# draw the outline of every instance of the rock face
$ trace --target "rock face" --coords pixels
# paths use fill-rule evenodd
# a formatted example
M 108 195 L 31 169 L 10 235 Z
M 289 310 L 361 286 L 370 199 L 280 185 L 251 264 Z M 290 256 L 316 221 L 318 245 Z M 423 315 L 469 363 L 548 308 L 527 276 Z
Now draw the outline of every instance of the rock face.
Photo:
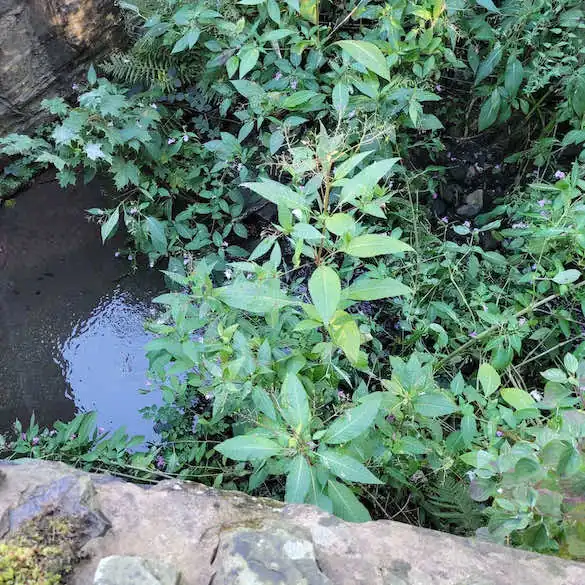
M 38 125 L 44 115 L 40 113 L 40 103 L 43 98 L 71 94 L 71 84 L 83 76 L 89 62 L 100 53 L 118 43 L 121 37 L 120 20 L 112 0 L 0 0 L 0 134 L 15 131 L 26 131 Z
M 584 585 L 585 565 L 387 521 L 349 524 L 310 506 L 286 505 L 233 492 L 221 492 L 201 485 L 175 481 L 165 481 L 149 488 L 122 482 L 107 476 L 91 475 L 58 463 L 26 461 L 20 464 L 0 464 L 0 538 L 28 513 L 33 515 L 41 507 L 55 512 L 86 514 L 90 529 L 83 550 L 85 559 L 76 569 L 69 582 L 73 585 L 104 584 L 118 569 L 125 578 L 115 585 L 173 583 L 181 573 L 180 585 L 554 585 Z

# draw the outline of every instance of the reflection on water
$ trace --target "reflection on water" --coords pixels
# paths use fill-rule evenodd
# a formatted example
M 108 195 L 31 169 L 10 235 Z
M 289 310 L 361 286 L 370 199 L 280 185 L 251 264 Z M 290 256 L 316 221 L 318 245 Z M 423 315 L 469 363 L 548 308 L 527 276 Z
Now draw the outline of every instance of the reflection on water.
M 125 425 L 129 433 L 145 435 L 149 439 L 154 438 L 151 421 L 143 420 L 138 410 L 155 403 L 155 394 L 142 394 L 138 391 L 147 384 L 146 375 L 148 361 L 145 356 L 144 347 L 151 337 L 144 329 L 143 324 L 149 313 L 149 307 L 147 303 L 136 298 L 130 293 L 118 287 L 110 294 L 104 297 L 87 318 L 80 321 L 75 325 L 70 335 L 58 348 L 57 362 L 69 387 L 68 397 L 74 401 L 77 411 L 83 412 L 93 410 L 98 412 L 98 424 L 107 429 L 115 429 Z

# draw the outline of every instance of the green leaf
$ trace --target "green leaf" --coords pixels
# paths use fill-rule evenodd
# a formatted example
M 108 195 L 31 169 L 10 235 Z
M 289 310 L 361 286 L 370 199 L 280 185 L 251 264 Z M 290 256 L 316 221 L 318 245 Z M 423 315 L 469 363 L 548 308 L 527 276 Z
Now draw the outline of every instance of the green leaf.
M 328 324 L 337 309 L 341 296 L 341 285 L 339 277 L 335 270 L 327 266 L 319 266 L 313 273 L 309 281 L 308 286 L 312 301 L 319 315 L 325 324 Z
M 285 501 L 289 503 L 304 503 L 310 487 L 311 479 L 311 473 L 310 466 L 304 455 L 298 454 L 291 462 L 289 468 L 286 483 Z
M 498 42 L 493 49 L 487 57 L 479 66 L 477 71 L 475 83 L 478 84 L 491 74 L 499 63 L 502 57 L 502 47 Z
M 113 212 L 109 217 L 107 221 L 101 225 L 101 233 L 102 241 L 105 242 L 110 236 L 114 234 L 117 228 L 119 220 L 119 207 L 116 207 Z
M 270 138 L 269 149 L 270 147 L 270 154 L 273 155 L 277 153 L 283 145 L 285 140 L 284 134 L 279 130 L 274 132 L 273 132 Z
M 359 436 L 372 426 L 377 415 L 380 406 L 381 394 L 376 400 L 370 400 L 358 406 L 347 411 L 330 425 L 322 438 L 323 441 L 332 444 L 338 444 L 345 443 Z
M 387 80 L 390 80 L 390 72 L 385 57 L 379 48 L 371 42 L 358 40 L 345 40 L 334 43 L 340 46 L 353 58 L 367 69 L 373 72 Z
M 370 165 L 361 171 L 349 180 L 344 182 L 340 197 L 339 206 L 349 201 L 357 200 L 364 196 L 369 194 L 379 182 L 392 168 L 400 159 L 398 158 L 392 158 L 375 162 Z
M 500 111 L 501 101 L 500 95 L 497 88 L 493 90 L 493 91 L 490 97 L 485 101 L 480 110 L 478 122 L 478 127 L 479 131 L 483 131 L 494 123 L 496 120 Z
M 266 92 L 259 84 L 246 80 L 232 80 L 231 82 L 232 84 L 240 94 L 249 99 L 252 98 L 258 98 L 264 96 Z
M 500 12 L 498 8 L 497 8 L 492 0 L 476 0 L 477 4 L 482 7 L 489 11 L 489 12 L 498 13 Z
M 165 224 L 154 217 L 148 216 L 146 219 L 146 223 L 153 245 L 157 251 L 164 254 L 167 250 L 167 240 L 165 232 Z
M 329 331 L 333 342 L 342 349 L 350 361 L 354 364 L 358 361 L 361 338 L 360 332 L 357 324 L 353 317 L 347 313 L 340 311 L 334 318 L 329 327 Z
M 413 402 L 415 411 L 420 415 L 433 418 L 435 417 L 446 416 L 458 411 L 459 409 L 456 403 L 446 396 L 440 393 L 424 393 L 416 396 Z
M 375 476 L 361 463 L 352 457 L 332 450 L 325 450 L 317 453 L 326 467 L 333 473 L 344 480 L 358 483 L 371 484 L 384 484 Z
M 138 185 L 140 177 L 139 168 L 130 160 L 125 160 L 121 157 L 114 157 L 112 164 L 111 169 L 114 174 L 114 178 L 117 189 L 121 190 L 130 183 Z
M 371 520 L 371 516 L 366 508 L 348 487 L 334 480 L 328 480 L 328 490 L 327 492 L 333 503 L 333 508 L 335 515 L 349 522 L 366 522 Z
M 268 458 L 281 453 L 285 450 L 274 441 L 265 437 L 253 435 L 242 435 L 226 440 L 214 448 L 223 455 L 231 459 L 239 461 L 247 461 Z
M 318 14 L 318 8 L 320 0 L 300 0 L 299 10 L 302 17 L 307 20 L 314 24 L 318 24 L 319 20 Z M 292 4 L 292 0 L 287 0 L 288 4 Z M 295 4 L 299 4 L 299 0 L 295 0 Z
M 569 284 L 574 282 L 578 280 L 581 276 L 581 272 L 575 269 L 571 269 L 560 272 L 551 280 L 558 284 Z
M 297 223 L 294 227 L 292 233 L 293 237 L 297 239 L 308 240 L 306 241 L 316 242 L 320 241 L 324 236 L 313 226 L 309 224 L 305 223 Z
M 277 24 L 280 24 L 280 11 L 277 0 L 267 0 L 267 9 L 269 17 Z
M 289 299 L 280 289 L 277 282 L 273 283 L 269 282 L 254 282 L 245 280 L 237 281 L 230 285 L 214 289 L 213 294 L 217 298 L 231 307 L 251 312 L 257 314 L 264 314 L 283 307 L 299 303 L 297 301 Z
M 392 297 L 411 295 L 412 289 L 393 278 L 377 279 L 373 279 L 365 277 L 360 279 L 354 283 L 348 288 L 344 290 L 344 296 L 352 300 L 363 301 L 369 301 Z
M 173 47 L 171 54 L 175 54 L 183 51 L 188 48 L 191 49 L 197 42 L 199 38 L 200 34 L 200 30 L 197 28 L 193 28 L 177 41 Z
M 552 382 L 559 383 L 563 383 L 567 382 L 567 377 L 565 373 L 560 369 L 556 368 L 552 368 L 545 371 L 541 374 L 544 378 Z
M 523 67 L 521 62 L 515 57 L 510 57 L 507 63 L 504 79 L 505 88 L 511 97 L 515 97 L 522 82 L 523 78 Z
M 482 363 L 478 371 L 478 380 L 486 397 L 492 394 L 500 387 L 501 379 L 497 371 L 489 363 Z
M 374 151 L 365 151 L 352 156 L 343 162 L 335 168 L 334 176 L 336 180 L 343 179 L 366 158 L 374 153 Z
M 294 374 L 287 374 L 284 380 L 281 391 L 281 404 L 283 416 L 286 421 L 295 431 L 299 432 L 300 430 L 309 426 L 311 416 L 309 404 L 306 392 L 299 378 Z
M 514 408 L 520 410 L 535 407 L 535 400 L 531 397 L 529 393 L 518 388 L 503 388 L 501 391 L 501 395 L 504 401 L 506 402 Z
M 266 178 L 263 182 L 244 183 L 240 186 L 250 189 L 269 201 L 277 205 L 283 205 L 291 209 L 303 209 L 307 207 L 307 203 L 303 195 L 280 183 Z
M 265 415 L 272 420 L 276 420 L 276 412 L 274 406 L 270 397 L 267 392 L 263 389 L 259 387 L 255 387 L 252 391 L 252 398 L 254 405 L 257 410 Z
M 238 55 L 240 59 L 239 68 L 239 75 L 240 79 L 242 78 L 255 67 L 258 61 L 260 53 L 258 47 L 244 47 Z
M 332 102 L 334 108 L 340 116 L 347 108 L 349 103 L 349 85 L 342 83 L 337 83 L 334 87 L 332 91 Z
M 93 63 L 89 67 L 87 75 L 87 79 L 90 85 L 95 85 L 97 81 L 97 74 L 95 69 Z
M 325 225 L 328 231 L 336 235 L 340 236 L 346 233 L 352 233 L 355 231 L 356 223 L 352 216 L 346 213 L 336 213 L 326 218 Z
M 393 237 L 379 234 L 368 234 L 356 237 L 351 240 L 344 250 L 349 255 L 360 258 L 366 258 L 389 254 L 396 254 L 409 251 L 414 251 L 409 245 Z

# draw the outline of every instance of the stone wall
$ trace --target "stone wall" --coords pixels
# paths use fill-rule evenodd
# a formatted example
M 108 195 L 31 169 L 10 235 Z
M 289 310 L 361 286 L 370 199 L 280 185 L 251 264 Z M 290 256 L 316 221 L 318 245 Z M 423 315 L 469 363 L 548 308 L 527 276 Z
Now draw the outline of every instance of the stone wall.
M 0 462 L 0 539 L 18 528 L 23 522 L 39 513 L 64 514 L 82 519 L 82 558 L 68 582 L 73 585 L 254 585 L 584 585 L 585 565 L 388 521 L 349 524 L 310 506 L 288 505 L 235 492 L 222 492 L 197 484 L 168 479 L 151 488 L 128 483 L 106 476 L 91 475 L 58 463 L 25 460 L 18 465 Z
M 84 76 L 90 61 L 118 43 L 122 37 L 120 19 L 113 0 L 0 0 L 0 134 L 15 131 L 25 132 L 32 129 L 43 120 L 39 105 L 43 98 L 70 94 L 72 83 Z

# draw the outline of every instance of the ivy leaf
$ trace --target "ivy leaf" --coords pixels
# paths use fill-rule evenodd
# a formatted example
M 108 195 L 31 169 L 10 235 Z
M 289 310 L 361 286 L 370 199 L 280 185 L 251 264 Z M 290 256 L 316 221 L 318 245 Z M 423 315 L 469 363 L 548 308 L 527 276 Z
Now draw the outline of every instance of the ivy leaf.
M 345 40 L 335 42 L 353 58 L 367 69 L 373 72 L 387 80 L 390 80 L 390 72 L 385 58 L 381 50 L 371 42 L 358 40 Z
M 306 459 L 303 455 L 299 454 L 294 457 L 290 464 L 286 481 L 285 501 L 291 503 L 304 503 L 310 487 L 311 479 L 311 473 L 310 466 Z
M 305 390 L 299 378 L 294 374 L 287 374 L 284 380 L 281 391 L 282 413 L 284 418 L 290 426 L 298 432 L 300 429 L 309 427 L 311 415 L 307 395 Z
M 445 416 L 455 413 L 459 410 L 458 406 L 448 397 L 440 393 L 426 393 L 420 394 L 414 399 L 414 408 L 417 413 L 430 418 Z
M 392 278 L 379 279 L 365 278 L 360 279 L 344 290 L 344 296 L 349 299 L 360 301 L 369 301 L 392 297 L 403 296 L 412 294 L 412 289 L 397 280 Z
M 308 284 L 309 291 L 313 303 L 319 315 L 325 324 L 327 325 L 337 309 L 341 296 L 341 285 L 339 277 L 335 270 L 327 266 L 319 266 L 312 274 Z
M 478 371 L 478 380 L 482 388 L 484 395 L 487 397 L 494 393 L 499 388 L 501 383 L 501 379 L 497 371 L 489 363 L 482 363 Z
M 116 207 L 106 222 L 101 225 L 101 231 L 102 241 L 105 242 L 110 236 L 114 234 L 117 228 L 119 220 L 119 207 Z
M 240 186 L 250 189 L 269 201 L 277 205 L 283 205 L 291 209 L 303 209 L 307 207 L 307 203 L 303 195 L 280 183 L 266 178 L 263 182 L 244 183 Z
M 352 457 L 332 450 L 325 450 L 318 453 L 325 466 L 334 474 L 344 480 L 358 483 L 371 484 L 384 484 L 361 463 Z
M 56 145 L 70 145 L 73 140 L 77 140 L 79 136 L 78 132 L 64 124 L 56 126 L 53 131 L 51 136 L 54 140 Z
M 322 438 L 323 441 L 332 444 L 338 444 L 345 443 L 359 436 L 372 426 L 377 415 L 379 409 L 381 398 L 381 392 L 377 399 L 373 399 L 347 411 L 330 425 Z
M 333 503 L 333 510 L 336 516 L 350 522 L 366 522 L 371 520 L 371 516 L 366 508 L 348 487 L 334 480 L 329 480 L 327 493 Z
M 84 148 L 86 154 L 89 159 L 94 161 L 100 159 L 108 159 L 108 157 L 102 150 L 102 144 L 98 143 L 87 143 Z
M 130 183 L 137 185 L 139 184 L 139 169 L 132 160 L 125 160 L 121 157 L 114 157 L 112 164 L 112 171 L 114 174 L 114 179 L 117 189 L 121 190 Z
M 224 441 L 214 448 L 221 454 L 231 459 L 239 461 L 248 461 L 268 458 L 282 453 L 284 449 L 274 441 L 265 437 L 253 435 L 242 435 Z
M 352 256 L 360 258 L 366 258 L 389 254 L 396 254 L 414 250 L 409 245 L 393 237 L 379 234 L 366 234 L 352 239 L 343 251 Z

